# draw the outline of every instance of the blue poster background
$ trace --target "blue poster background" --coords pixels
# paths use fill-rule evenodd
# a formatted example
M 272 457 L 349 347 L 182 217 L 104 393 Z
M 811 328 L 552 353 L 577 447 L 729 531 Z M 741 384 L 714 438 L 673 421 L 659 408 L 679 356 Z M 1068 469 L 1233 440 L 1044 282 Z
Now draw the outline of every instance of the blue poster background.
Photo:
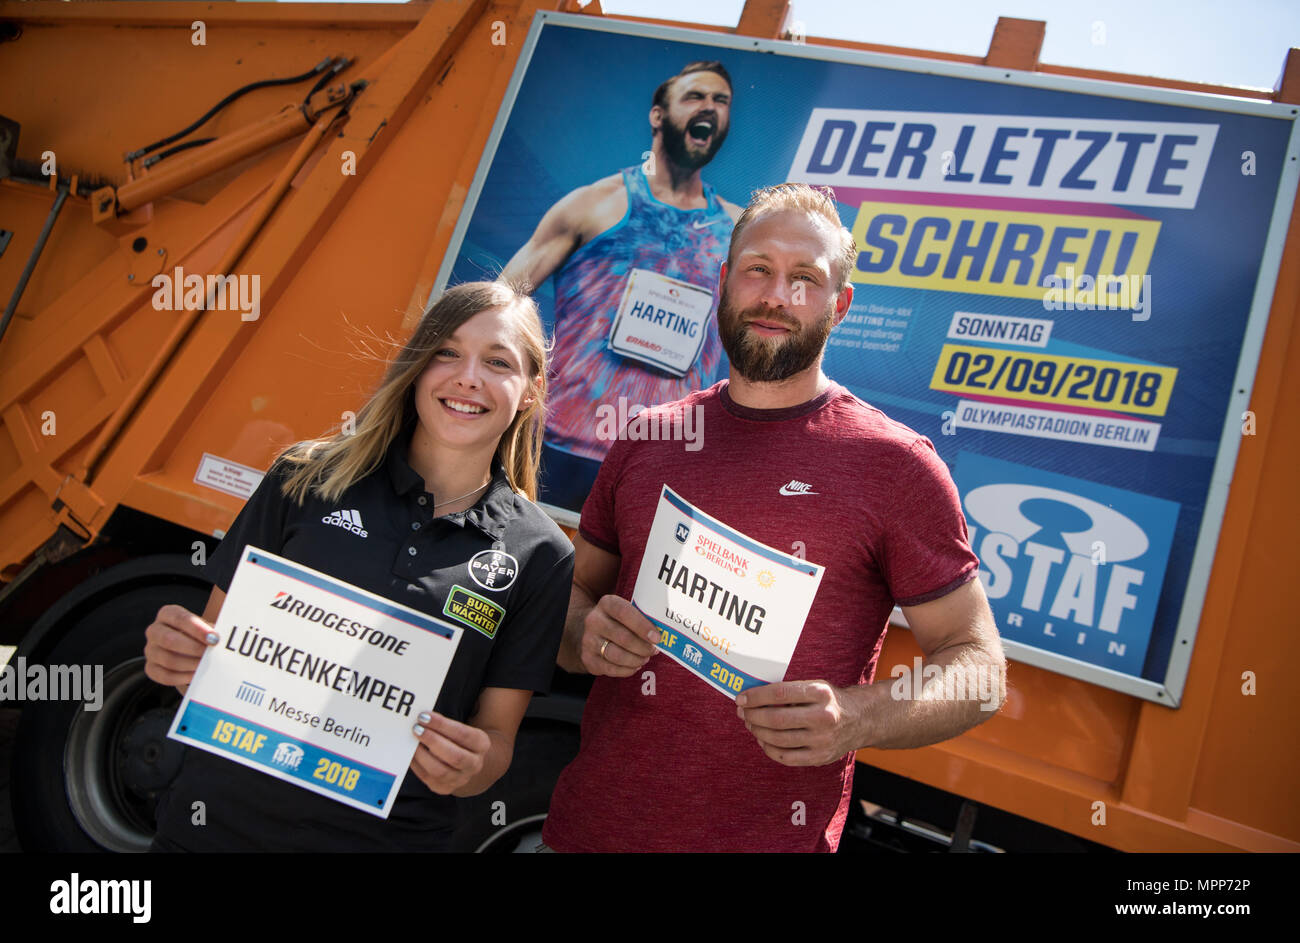
M 743 205 L 753 189 L 785 180 L 814 107 L 916 112 L 1214 124 L 1218 129 L 1198 199 L 1193 209 L 1133 206 L 1130 213 L 1162 224 L 1150 263 L 1150 319 L 1135 322 L 1128 311 L 1046 312 L 1040 300 L 857 283 L 851 315 L 878 306 L 912 311 L 897 352 L 829 347 L 824 366 L 829 376 L 931 440 L 951 469 L 963 452 L 1043 473 L 1069 476 L 1178 507 L 1158 602 L 1150 615 L 1145 661 L 1122 670 L 1152 681 L 1164 679 L 1225 420 L 1229 401 L 1291 128 L 1289 120 L 1039 88 L 550 25 L 542 30 L 476 203 L 452 266 L 449 283 L 493 277 L 532 233 L 544 212 L 569 191 L 642 161 L 652 142 L 647 117 L 655 87 L 691 60 L 721 59 L 734 79 L 730 134 L 701 177 L 727 199 Z M 950 426 L 959 396 L 930 388 L 931 377 L 955 311 L 1054 320 L 1050 353 L 1097 351 L 1099 357 L 1171 366 L 1179 371 L 1166 414 L 1153 418 L 1163 426 L 1152 452 Z M 536 293 L 549 329 L 553 323 L 550 281 Z M 860 206 L 840 202 L 844 224 L 852 228 Z M 1254 155 L 1254 174 L 1243 173 L 1243 153 Z M 887 191 L 884 180 L 863 184 Z
M 963 496 L 973 543 L 981 558 L 989 600 L 1002 636 L 1076 659 L 1135 675 L 1144 662 L 1179 509 L 1175 503 L 1074 477 L 1050 473 L 964 451 L 956 459 L 955 480 Z M 977 507 L 979 489 L 990 486 L 1005 488 L 1001 500 Z M 1090 500 L 1115 513 L 1099 519 L 1086 511 Z M 1135 528 L 1139 550 L 1126 545 L 1125 535 L 1131 524 Z M 1021 533 L 1006 521 L 1020 514 L 1029 522 Z M 1073 553 L 1064 536 L 1080 534 Z M 1031 574 L 1036 564 L 1041 569 L 1037 579 Z

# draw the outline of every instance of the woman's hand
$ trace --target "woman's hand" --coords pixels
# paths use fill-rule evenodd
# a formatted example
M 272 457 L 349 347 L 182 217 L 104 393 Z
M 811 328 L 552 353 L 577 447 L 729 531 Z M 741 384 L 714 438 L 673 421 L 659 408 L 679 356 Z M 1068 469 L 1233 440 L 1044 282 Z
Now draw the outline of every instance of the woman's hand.
M 210 624 L 198 616 L 178 605 L 167 605 L 160 609 L 154 621 L 146 630 L 146 644 L 144 650 L 146 660 L 145 673 L 151 679 L 161 684 L 176 686 L 184 694 L 207 647 L 219 643 L 219 637 Z
M 420 740 L 410 768 L 430 790 L 439 795 L 449 795 L 462 788 L 480 773 L 492 744 L 489 734 L 482 729 L 452 720 L 436 712 L 427 711 L 420 714 L 412 732 Z

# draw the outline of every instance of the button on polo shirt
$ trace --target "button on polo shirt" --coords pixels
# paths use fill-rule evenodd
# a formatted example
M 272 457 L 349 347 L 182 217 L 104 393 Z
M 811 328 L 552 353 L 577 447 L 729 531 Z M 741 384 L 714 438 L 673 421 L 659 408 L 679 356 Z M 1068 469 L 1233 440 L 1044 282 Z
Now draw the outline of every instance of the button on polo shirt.
M 247 544 L 282 556 L 462 628 L 462 637 L 434 709 L 466 723 L 484 686 L 546 692 L 553 672 L 571 585 L 574 548 L 562 531 L 533 504 L 514 492 L 498 462 L 487 490 L 470 511 L 434 518 L 435 499 L 406 459 L 413 423 L 409 420 L 387 451 L 381 466 L 330 503 L 312 495 L 300 507 L 279 490 L 290 468 L 278 460 L 256 490 L 205 567 L 205 577 L 226 591 Z M 233 850 L 265 847 L 292 850 L 435 850 L 445 843 L 455 819 L 455 799 L 435 795 L 409 771 L 387 821 L 205 752 L 187 748 L 183 769 L 159 808 L 159 846 L 200 850 Z M 455 602 L 472 596 L 489 602 L 497 620 Z M 207 826 L 191 825 L 191 802 L 201 799 L 207 804 Z M 413 716 L 430 705 L 416 705 Z

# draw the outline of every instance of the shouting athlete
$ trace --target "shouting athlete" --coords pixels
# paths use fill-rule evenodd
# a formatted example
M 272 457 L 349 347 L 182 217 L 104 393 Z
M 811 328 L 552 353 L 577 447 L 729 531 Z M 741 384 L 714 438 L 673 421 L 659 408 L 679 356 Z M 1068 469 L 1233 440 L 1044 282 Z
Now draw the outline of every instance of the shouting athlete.
M 654 143 L 646 161 L 573 190 L 547 211 L 531 237 L 507 264 L 502 277 L 539 286 L 553 274 L 555 294 L 553 372 L 544 446 L 541 501 L 575 511 L 580 507 L 611 443 L 600 440 L 597 407 L 624 399 L 628 410 L 676 400 L 725 376 L 715 319 L 717 304 L 714 287 L 740 207 L 721 199 L 699 176 L 728 135 L 732 97 L 731 78 L 721 62 L 690 62 L 656 89 L 648 116 Z

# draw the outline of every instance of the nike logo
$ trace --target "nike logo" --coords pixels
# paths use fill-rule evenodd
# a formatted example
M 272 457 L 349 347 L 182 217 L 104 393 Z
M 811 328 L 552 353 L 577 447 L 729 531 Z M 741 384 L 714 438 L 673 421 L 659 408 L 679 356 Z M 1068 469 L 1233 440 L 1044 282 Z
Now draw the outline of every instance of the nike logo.
M 712 226 L 723 221 L 720 219 L 715 219 L 705 222 L 703 222 L 697 219 L 692 221 L 692 227 L 697 230 Z
M 811 486 L 807 483 L 796 480 L 793 480 L 787 484 L 780 487 L 779 493 L 786 496 L 795 495 L 816 495 L 820 493 L 811 490 Z

